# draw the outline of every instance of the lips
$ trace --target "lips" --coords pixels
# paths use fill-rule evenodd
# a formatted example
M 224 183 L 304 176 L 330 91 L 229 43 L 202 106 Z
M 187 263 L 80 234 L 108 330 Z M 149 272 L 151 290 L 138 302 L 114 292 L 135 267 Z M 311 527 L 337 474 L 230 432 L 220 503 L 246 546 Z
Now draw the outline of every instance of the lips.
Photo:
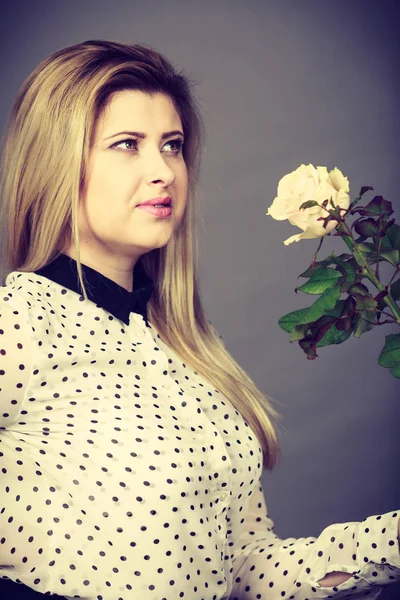
M 172 201 L 171 197 L 167 196 L 163 197 L 160 197 L 151 199 L 139 204 L 138 206 L 149 205 L 153 206 L 158 205 L 171 206 L 172 202 Z

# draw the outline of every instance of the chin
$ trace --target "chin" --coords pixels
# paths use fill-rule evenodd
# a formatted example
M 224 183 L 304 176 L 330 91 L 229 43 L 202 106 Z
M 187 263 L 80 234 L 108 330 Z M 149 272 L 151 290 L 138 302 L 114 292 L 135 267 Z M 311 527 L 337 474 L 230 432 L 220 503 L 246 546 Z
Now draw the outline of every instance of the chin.
M 168 245 L 168 244 L 172 238 L 170 235 L 168 239 L 161 240 L 158 242 L 154 242 L 154 244 L 149 245 L 146 251 L 146 252 L 150 252 L 153 250 L 161 249 L 162 248 Z

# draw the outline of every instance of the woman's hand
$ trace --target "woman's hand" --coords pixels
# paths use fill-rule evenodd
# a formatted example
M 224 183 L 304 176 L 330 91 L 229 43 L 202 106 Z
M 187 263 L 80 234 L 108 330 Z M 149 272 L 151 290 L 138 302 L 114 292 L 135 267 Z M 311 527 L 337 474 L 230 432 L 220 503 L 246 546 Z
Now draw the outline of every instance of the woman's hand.
M 334 571 L 329 573 L 322 579 L 317 582 L 323 587 L 331 587 L 339 585 L 347 580 L 353 576 L 351 574 L 339 571 Z

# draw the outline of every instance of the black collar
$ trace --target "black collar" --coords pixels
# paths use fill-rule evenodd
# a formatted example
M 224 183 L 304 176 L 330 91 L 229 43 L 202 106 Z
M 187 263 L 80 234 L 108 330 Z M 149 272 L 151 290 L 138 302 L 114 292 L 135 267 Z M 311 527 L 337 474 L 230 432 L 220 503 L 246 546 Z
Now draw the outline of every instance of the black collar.
M 139 257 L 134 268 L 134 291 L 129 292 L 118 284 L 90 267 L 82 263 L 82 269 L 88 298 L 128 325 L 130 312 L 134 312 L 142 315 L 148 327 L 149 325 L 147 318 L 147 303 L 152 294 L 153 288 L 153 281 L 147 275 Z M 65 254 L 61 254 L 52 262 L 35 272 L 79 294 L 83 294 L 78 278 L 76 261 Z

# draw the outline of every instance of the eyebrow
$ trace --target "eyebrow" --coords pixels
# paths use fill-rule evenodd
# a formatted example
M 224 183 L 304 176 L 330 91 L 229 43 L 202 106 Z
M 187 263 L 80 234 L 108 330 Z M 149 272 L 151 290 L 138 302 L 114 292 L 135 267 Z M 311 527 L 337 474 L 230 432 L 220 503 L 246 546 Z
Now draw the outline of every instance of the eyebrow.
M 120 135 L 126 135 L 135 136 L 139 138 L 144 139 L 147 137 L 145 133 L 132 131 L 121 131 L 123 132 L 116 133 L 103 139 L 106 140 L 116 137 Z M 170 137 L 171 136 L 175 135 L 179 135 L 184 138 L 184 134 L 179 130 L 175 130 L 167 132 L 166 132 L 161 135 L 161 139 L 163 140 Z

